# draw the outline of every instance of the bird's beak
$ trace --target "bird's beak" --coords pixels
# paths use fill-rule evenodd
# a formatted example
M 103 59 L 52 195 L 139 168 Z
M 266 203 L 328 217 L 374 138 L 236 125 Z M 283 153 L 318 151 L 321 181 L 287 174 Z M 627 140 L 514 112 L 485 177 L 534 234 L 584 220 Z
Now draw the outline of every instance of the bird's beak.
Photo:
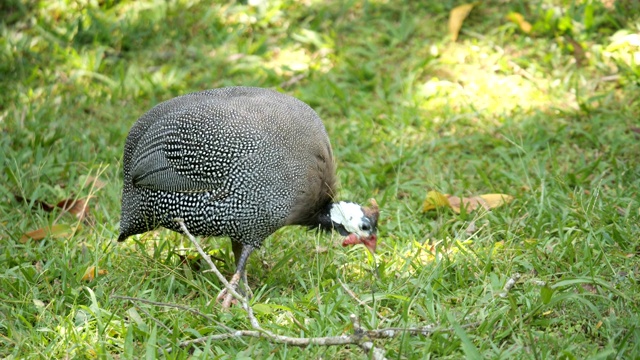
M 372 255 L 375 255 L 377 244 L 377 236 L 373 233 L 371 236 L 361 239 L 363 245 L 370 251 Z
M 349 245 L 363 244 L 371 253 L 373 256 L 376 250 L 377 244 L 377 235 L 373 234 L 367 237 L 360 237 L 352 233 L 347 236 L 341 245 L 345 247 Z

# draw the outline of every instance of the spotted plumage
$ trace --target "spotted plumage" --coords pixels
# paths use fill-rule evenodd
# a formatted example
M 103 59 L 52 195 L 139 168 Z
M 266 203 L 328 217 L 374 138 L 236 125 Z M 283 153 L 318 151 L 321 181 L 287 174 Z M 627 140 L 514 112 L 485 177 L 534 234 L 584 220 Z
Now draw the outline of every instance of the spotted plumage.
M 188 231 L 197 236 L 226 236 L 232 239 L 239 274 L 244 275 L 244 263 L 253 249 L 260 247 L 265 238 L 281 227 L 287 225 L 301 225 L 329 230 L 336 229 L 344 235 L 349 235 L 337 213 L 343 206 L 332 202 L 335 191 L 335 170 L 330 142 L 320 118 L 308 105 L 292 97 L 267 89 L 243 87 L 230 87 L 188 94 L 161 103 L 142 116 L 131 129 L 125 144 L 123 161 L 124 179 L 119 241 L 161 227 L 181 232 L 174 219 L 183 218 Z M 375 244 L 377 212 L 366 215 L 363 208 L 362 220 L 370 224 L 368 231 L 358 231 L 358 236 L 372 236 Z M 350 219 L 349 227 L 357 226 L 359 219 Z

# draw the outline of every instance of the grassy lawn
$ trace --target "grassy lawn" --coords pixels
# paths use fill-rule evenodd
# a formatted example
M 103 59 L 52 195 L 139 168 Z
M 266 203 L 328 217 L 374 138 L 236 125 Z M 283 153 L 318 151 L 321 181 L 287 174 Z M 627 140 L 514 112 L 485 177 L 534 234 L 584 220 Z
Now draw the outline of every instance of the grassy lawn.
M 175 346 L 181 341 L 226 331 L 223 325 L 239 329 L 251 328 L 242 308 L 222 312 L 214 299 L 222 285 L 192 251 L 182 256 L 182 236 L 161 229 L 117 244 L 121 189 L 121 159 L 126 133 L 137 118 L 156 103 L 189 92 L 231 85 L 277 88 L 310 104 L 324 120 L 337 158 L 341 198 L 362 202 L 374 196 L 382 208 L 376 261 L 361 248 L 342 249 L 341 238 L 288 227 L 277 232 L 251 257 L 248 267 L 254 310 L 265 328 L 280 335 L 307 337 L 351 334 L 350 314 L 356 314 L 367 329 L 433 326 L 436 330 L 427 336 L 406 335 L 374 342 L 391 359 L 459 358 L 594 359 L 640 359 L 640 5 L 631 0 L 593 0 L 487 1 L 476 5 L 464 22 L 457 42 L 451 42 L 447 22 L 456 1 L 253 1 L 233 3 L 191 0 L 7 1 L 0 4 L 0 292 L 0 358 L 214 358 L 218 359 L 367 358 L 358 346 L 310 347 L 303 349 L 251 338 L 210 342 L 182 349 Z M 461 196 L 497 193 L 512 195 L 515 200 L 491 211 L 453 212 L 449 207 L 423 212 L 423 200 L 431 190 Z M 203 242 L 225 276 L 234 273 L 232 249 L 227 239 L 208 239 Z M 47 206 L 68 199 L 88 199 L 89 214 L 84 218 Z M 185 306 L 208 315 L 121 299 L 117 295 Z M 41 228 L 51 233 L 36 241 L 24 234 Z M 509 291 L 502 290 L 510 279 L 518 279 Z

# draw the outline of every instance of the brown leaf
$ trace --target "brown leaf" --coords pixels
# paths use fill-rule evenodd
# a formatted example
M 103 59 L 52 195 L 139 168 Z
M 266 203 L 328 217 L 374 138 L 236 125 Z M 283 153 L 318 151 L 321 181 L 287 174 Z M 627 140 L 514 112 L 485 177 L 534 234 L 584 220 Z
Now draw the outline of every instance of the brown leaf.
M 463 23 L 475 5 L 475 3 L 468 4 L 464 4 L 456 7 L 450 11 L 449 22 L 448 24 L 449 28 L 449 32 L 454 42 L 458 40 L 457 39 Z
M 106 182 L 102 181 L 99 177 L 88 175 L 85 180 L 83 187 L 87 185 L 88 184 L 92 183 L 95 190 L 99 190 L 106 186 Z
M 88 202 L 90 197 L 82 199 L 66 199 L 59 202 L 56 206 L 76 216 L 79 220 L 83 220 L 89 215 L 89 211 Z
M 532 29 L 532 25 L 527 21 L 525 20 L 523 15 L 519 13 L 515 12 L 512 12 L 507 15 L 507 19 L 514 23 L 518 25 L 521 30 L 526 33 L 530 33 Z
M 570 43 L 573 50 L 574 60 L 575 58 L 577 66 L 582 66 L 586 64 L 587 60 L 585 49 L 583 48 L 581 44 L 571 37 L 567 35 L 565 39 Z
M 597 289 L 594 285 L 587 283 L 585 283 L 581 285 L 583 289 L 594 294 L 597 294 Z
M 97 271 L 95 266 L 90 266 L 85 272 L 85 273 L 82 278 L 82 281 L 90 281 L 94 280 L 96 276 L 102 276 L 108 274 L 108 271 L 104 269 L 101 269 Z
M 23 235 L 20 240 L 21 243 L 26 243 L 29 239 L 36 240 L 41 240 L 49 236 L 58 238 L 68 236 L 73 233 L 73 229 L 71 226 L 64 224 L 57 224 L 50 227 L 42 228 L 28 232 Z
M 89 197 L 82 199 L 75 199 L 71 198 L 63 200 L 59 202 L 55 205 L 51 205 L 45 202 L 38 200 L 33 201 L 34 206 L 40 207 L 42 209 L 47 212 L 52 212 L 54 209 L 59 208 L 76 216 L 80 220 L 84 220 L 89 214 L 88 200 L 89 202 L 90 197 Z M 32 202 L 30 199 L 24 198 L 18 195 L 15 195 L 15 199 L 20 202 L 30 203 Z
M 488 210 L 490 209 L 483 199 L 477 196 L 472 197 L 468 198 L 462 198 L 455 196 L 449 196 L 449 203 L 454 211 L 459 215 L 463 207 L 468 213 L 480 207 L 481 206 Z

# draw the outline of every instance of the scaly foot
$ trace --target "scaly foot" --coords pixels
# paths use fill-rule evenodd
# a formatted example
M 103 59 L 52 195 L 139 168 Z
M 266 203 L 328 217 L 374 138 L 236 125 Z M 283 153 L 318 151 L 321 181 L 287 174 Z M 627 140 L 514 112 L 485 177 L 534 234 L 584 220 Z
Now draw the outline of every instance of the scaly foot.
M 240 279 L 240 274 L 235 273 L 229 282 L 229 284 L 237 293 L 249 299 L 253 296 L 253 294 L 246 281 L 246 277 L 244 275 L 245 281 L 242 281 L 244 285 L 245 291 L 240 290 L 240 285 L 239 287 Z M 227 309 L 233 305 L 237 304 L 238 300 L 225 287 L 218 295 L 215 300 L 222 303 L 222 308 Z

